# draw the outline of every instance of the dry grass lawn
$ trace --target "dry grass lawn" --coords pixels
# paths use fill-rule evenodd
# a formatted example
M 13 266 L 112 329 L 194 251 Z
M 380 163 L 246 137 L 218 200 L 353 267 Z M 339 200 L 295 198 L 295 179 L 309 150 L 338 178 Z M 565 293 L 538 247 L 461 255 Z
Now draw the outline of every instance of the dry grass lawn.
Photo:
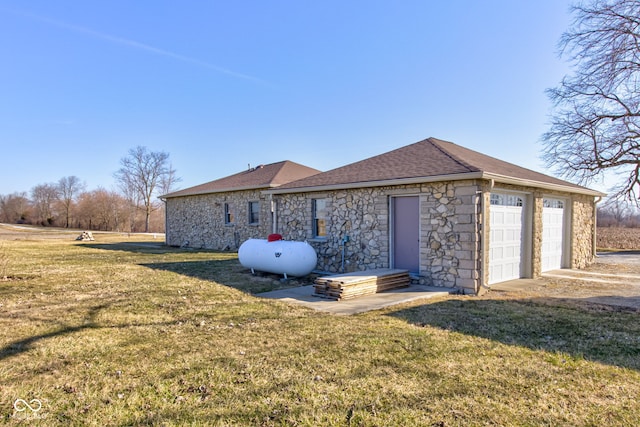
M 335 316 L 256 297 L 254 293 L 282 285 L 276 280 L 252 277 L 238 263 L 235 254 L 158 247 L 152 237 L 96 234 L 96 242 L 82 243 L 66 237 L 55 239 L 12 238 L 0 242 L 0 251 L 7 261 L 5 279 L 0 278 L 0 422 L 8 425 L 81 426 L 161 425 L 166 426 L 312 426 L 325 425 L 348 426 L 587 425 L 634 426 L 640 418 L 640 313 L 592 305 L 527 298 L 454 296 L 419 302 L 355 316 Z M 37 411 L 25 407 L 20 399 L 32 404 Z

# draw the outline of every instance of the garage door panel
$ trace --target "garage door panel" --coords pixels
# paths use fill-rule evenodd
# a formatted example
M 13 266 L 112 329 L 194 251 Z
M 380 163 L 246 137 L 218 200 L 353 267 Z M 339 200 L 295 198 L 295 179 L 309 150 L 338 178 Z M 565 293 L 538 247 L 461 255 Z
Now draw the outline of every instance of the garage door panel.
M 524 198 L 516 195 L 498 194 L 491 194 L 490 221 L 489 284 L 515 279 L 521 277 L 522 249 L 524 214 Z
M 564 251 L 564 211 L 565 205 L 563 201 L 558 199 L 545 198 L 543 202 L 543 235 L 541 261 L 542 272 L 562 268 Z
M 511 229 L 507 230 L 506 229 L 505 237 L 505 241 L 510 242 L 515 242 L 519 241 L 520 230 L 516 230 Z
M 502 258 L 503 256 L 503 249 L 501 248 L 496 248 L 492 249 L 491 253 L 494 258 Z
M 490 277 L 501 277 L 503 274 L 503 268 L 500 266 L 492 266 L 490 269 Z
M 508 212 L 508 213 L 504 215 L 505 219 L 504 224 L 506 225 L 510 225 L 519 226 L 519 217 L 517 213 L 515 212 Z

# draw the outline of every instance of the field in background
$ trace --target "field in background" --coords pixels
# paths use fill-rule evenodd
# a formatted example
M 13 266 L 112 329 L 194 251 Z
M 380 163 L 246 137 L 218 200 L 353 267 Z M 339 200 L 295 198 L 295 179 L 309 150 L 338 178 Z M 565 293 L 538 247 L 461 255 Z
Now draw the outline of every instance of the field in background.
M 634 425 L 640 417 L 640 317 L 637 311 L 610 308 L 577 300 L 552 300 L 491 292 L 485 297 L 454 296 L 404 305 L 355 316 L 335 316 L 254 296 L 281 283 L 268 277 L 252 276 L 239 265 L 235 254 L 163 247 L 150 236 L 96 234 L 96 242 L 75 242 L 72 235 L 43 239 L 28 235 L 0 241 L 0 251 L 7 261 L 7 280 L 0 279 L 0 424 L 59 426 L 102 425 L 338 426 L 589 425 Z
M 640 250 L 640 228 L 630 228 L 608 227 L 598 227 L 597 232 L 597 248 L 604 250 L 618 249 L 621 250 Z

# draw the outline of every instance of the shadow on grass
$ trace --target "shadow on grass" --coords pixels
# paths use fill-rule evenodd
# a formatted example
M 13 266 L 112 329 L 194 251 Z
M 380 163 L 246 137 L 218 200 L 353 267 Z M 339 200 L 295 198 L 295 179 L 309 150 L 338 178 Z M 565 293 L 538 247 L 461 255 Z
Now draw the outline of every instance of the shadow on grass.
M 228 259 L 224 260 L 203 260 L 193 261 L 171 262 L 165 262 L 145 263 L 140 265 L 151 269 L 167 271 L 207 281 L 229 281 L 234 276 L 241 273 L 243 268 L 239 263 L 237 259 Z
M 102 324 L 96 320 L 99 314 L 103 311 L 111 308 L 125 300 L 115 300 L 111 302 L 99 304 L 89 308 L 84 319 L 80 324 L 75 326 L 69 325 L 65 325 L 53 331 L 32 336 L 11 342 L 7 343 L 4 347 L 0 347 L 0 361 L 31 350 L 36 343 L 51 338 L 70 335 L 80 331 L 92 329 L 105 329 L 124 328 L 155 325 L 156 326 L 171 325 L 180 321 L 166 322 L 136 323 L 135 325 L 127 323 L 123 324 Z
M 79 243 L 78 246 L 111 251 L 123 251 L 138 254 L 183 254 L 186 258 L 190 254 L 197 255 L 210 254 L 207 260 L 187 260 L 180 262 L 155 262 L 138 264 L 151 269 L 167 271 L 202 280 L 210 281 L 248 293 L 254 294 L 303 285 L 312 284 L 314 280 L 309 277 L 284 280 L 282 275 L 260 272 L 253 273 L 239 263 L 236 252 L 226 252 L 204 249 L 182 248 L 167 246 L 162 242 L 134 241 L 112 243 Z
M 77 243 L 77 246 L 103 250 L 118 251 L 122 251 L 136 253 L 151 253 L 155 254 L 174 253 L 189 253 L 212 252 L 211 250 L 204 250 L 184 249 L 176 247 L 168 246 L 162 241 L 122 241 L 124 242 L 108 243 L 89 243 L 85 242 Z
M 566 355 L 559 358 L 560 363 L 566 358 L 584 359 L 636 370 L 640 370 L 640 313 L 633 309 L 592 304 L 588 301 L 564 301 L 536 298 L 516 300 L 458 299 L 441 301 L 408 308 L 389 313 L 389 315 L 418 326 L 439 328 L 467 335 L 479 337 L 510 345 L 514 345 Z
M 145 267 L 157 270 L 163 270 L 203 280 L 211 281 L 226 286 L 248 293 L 254 294 L 306 284 L 306 282 L 300 283 L 306 279 L 281 280 L 282 276 L 274 274 L 258 272 L 252 274 L 250 270 L 242 266 L 236 257 L 235 259 L 198 261 L 170 262 L 139 264 Z
M 95 323 L 95 318 L 101 310 L 108 308 L 111 304 L 101 304 L 90 308 L 85 322 L 78 326 L 65 326 L 54 331 L 43 334 L 33 336 L 9 343 L 4 347 L 0 348 L 0 360 L 3 360 L 15 355 L 28 351 L 32 348 L 33 344 L 46 339 L 71 334 L 86 329 L 91 329 L 100 327 Z

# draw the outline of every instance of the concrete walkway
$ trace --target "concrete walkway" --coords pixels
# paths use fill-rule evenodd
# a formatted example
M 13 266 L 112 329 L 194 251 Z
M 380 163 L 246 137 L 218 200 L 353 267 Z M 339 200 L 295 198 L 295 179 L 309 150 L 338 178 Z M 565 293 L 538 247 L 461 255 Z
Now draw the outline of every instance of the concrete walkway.
M 259 294 L 255 296 L 266 298 L 275 299 L 285 302 L 298 304 L 321 311 L 339 315 L 350 315 L 384 308 L 390 306 L 416 300 L 448 295 L 456 290 L 451 288 L 433 287 L 421 285 L 415 285 L 386 292 L 339 301 L 313 296 L 314 289 L 312 285 L 279 290 Z

